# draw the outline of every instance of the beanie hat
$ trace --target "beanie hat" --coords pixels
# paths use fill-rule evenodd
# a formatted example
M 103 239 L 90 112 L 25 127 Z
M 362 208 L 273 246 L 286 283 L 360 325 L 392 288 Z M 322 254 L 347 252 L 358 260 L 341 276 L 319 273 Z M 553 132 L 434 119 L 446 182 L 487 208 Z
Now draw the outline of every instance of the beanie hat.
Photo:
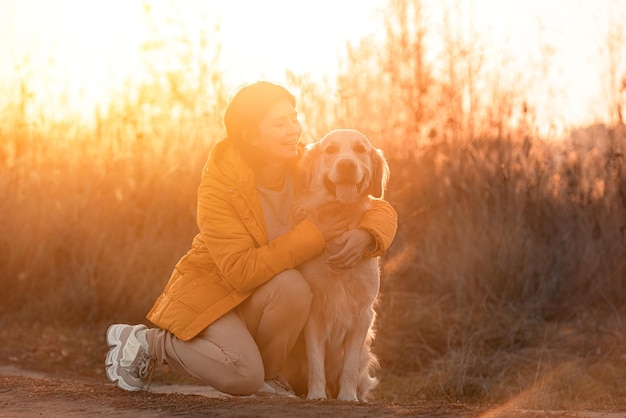
M 241 135 L 244 130 L 257 128 L 264 117 L 275 104 L 282 100 L 287 100 L 295 107 L 295 97 L 281 86 L 265 81 L 261 81 L 241 87 L 238 91 L 237 91 L 227 108 L 224 117 L 224 121 L 228 137 L 240 145 Z

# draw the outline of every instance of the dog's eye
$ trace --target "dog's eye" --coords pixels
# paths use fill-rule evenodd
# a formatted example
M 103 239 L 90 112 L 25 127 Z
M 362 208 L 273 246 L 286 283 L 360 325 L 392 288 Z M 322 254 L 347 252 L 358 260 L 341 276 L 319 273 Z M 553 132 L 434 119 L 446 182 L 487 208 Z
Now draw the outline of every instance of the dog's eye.
M 366 147 L 362 144 L 355 144 L 353 148 L 353 151 L 356 153 L 364 153 L 367 151 Z
M 333 145 L 329 145 L 331 146 L 326 147 L 324 151 L 327 154 L 334 154 L 338 152 L 339 151 L 339 147 Z

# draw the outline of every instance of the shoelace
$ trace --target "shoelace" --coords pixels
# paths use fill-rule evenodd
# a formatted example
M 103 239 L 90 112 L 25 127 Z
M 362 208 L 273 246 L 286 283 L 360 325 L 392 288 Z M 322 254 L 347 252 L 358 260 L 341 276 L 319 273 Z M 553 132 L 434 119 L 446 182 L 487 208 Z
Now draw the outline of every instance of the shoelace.
M 146 356 L 141 359 L 141 360 L 138 366 L 138 373 L 140 378 L 143 379 L 148 378 L 148 384 L 146 390 L 149 390 L 154 369 L 154 362 L 150 357 Z
M 277 386 L 287 392 L 292 392 L 293 390 L 287 382 L 285 381 L 280 377 L 277 377 L 269 381 L 273 383 Z

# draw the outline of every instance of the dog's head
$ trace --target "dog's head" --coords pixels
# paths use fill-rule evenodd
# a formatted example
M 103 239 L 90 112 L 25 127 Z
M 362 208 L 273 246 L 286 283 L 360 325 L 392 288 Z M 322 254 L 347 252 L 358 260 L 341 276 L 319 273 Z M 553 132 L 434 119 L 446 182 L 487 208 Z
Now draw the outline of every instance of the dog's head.
M 374 148 L 366 136 L 358 131 L 350 129 L 337 129 L 328 133 L 318 142 L 308 145 L 301 162 L 303 186 L 310 192 L 324 193 L 328 199 L 346 203 L 354 202 L 364 197 L 371 196 L 377 198 L 383 198 L 389 174 L 389 168 L 381 150 Z

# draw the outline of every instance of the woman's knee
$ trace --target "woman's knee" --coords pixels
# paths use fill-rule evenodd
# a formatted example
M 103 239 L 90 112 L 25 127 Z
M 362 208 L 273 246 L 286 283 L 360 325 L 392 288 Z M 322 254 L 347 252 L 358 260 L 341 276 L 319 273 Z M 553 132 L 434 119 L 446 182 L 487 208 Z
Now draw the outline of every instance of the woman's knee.
M 221 387 L 217 388 L 221 391 L 228 394 L 236 396 L 247 396 L 255 393 L 262 387 L 264 380 L 264 372 L 258 375 L 242 377 L 234 379 L 224 379 L 224 381 L 220 383 Z
M 219 381 L 215 388 L 221 391 L 232 395 L 243 396 L 255 393 L 263 384 L 265 377 L 264 365 L 260 359 L 249 359 L 241 358 L 237 362 L 232 364 L 233 371 L 226 374 L 217 380 Z
M 291 302 L 298 301 L 298 305 L 309 309 L 313 296 L 310 285 L 299 271 L 295 269 L 289 269 L 280 273 L 274 277 L 273 281 L 275 280 L 277 285 L 280 289 L 280 293 L 281 297 Z

